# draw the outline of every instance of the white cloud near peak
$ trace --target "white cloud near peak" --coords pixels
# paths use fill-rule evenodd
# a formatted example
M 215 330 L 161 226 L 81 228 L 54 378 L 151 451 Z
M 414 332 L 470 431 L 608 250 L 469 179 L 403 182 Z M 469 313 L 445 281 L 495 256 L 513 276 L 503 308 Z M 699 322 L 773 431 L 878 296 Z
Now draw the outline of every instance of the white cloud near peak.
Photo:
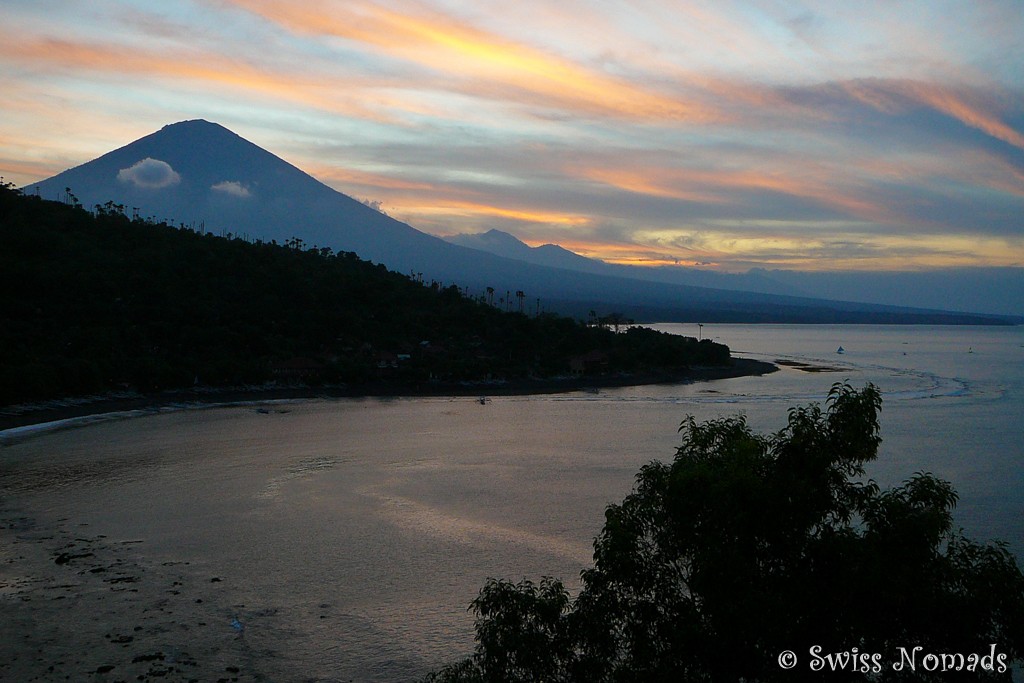
M 240 198 L 247 198 L 251 196 L 250 190 L 238 181 L 222 181 L 211 186 L 212 190 Z
M 173 186 L 180 182 L 180 176 L 167 162 L 147 157 L 126 168 L 119 170 L 117 177 L 119 181 L 132 184 L 137 187 L 148 189 L 158 189 Z

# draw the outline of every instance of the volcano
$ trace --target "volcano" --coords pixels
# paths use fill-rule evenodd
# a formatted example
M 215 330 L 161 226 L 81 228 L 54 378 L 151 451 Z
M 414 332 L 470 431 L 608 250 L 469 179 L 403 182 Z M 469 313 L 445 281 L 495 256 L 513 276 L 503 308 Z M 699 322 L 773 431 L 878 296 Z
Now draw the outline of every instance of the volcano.
M 320 246 L 358 253 L 362 258 L 383 263 L 398 271 L 425 263 L 417 257 L 425 251 L 440 251 L 442 258 L 450 256 L 442 241 L 391 218 L 323 184 L 301 170 L 220 125 L 203 120 L 192 120 L 169 125 L 128 145 L 25 189 L 49 199 L 62 198 L 68 188 L 86 209 L 112 201 L 138 213 L 174 224 L 282 243 L 298 237 L 307 247 Z

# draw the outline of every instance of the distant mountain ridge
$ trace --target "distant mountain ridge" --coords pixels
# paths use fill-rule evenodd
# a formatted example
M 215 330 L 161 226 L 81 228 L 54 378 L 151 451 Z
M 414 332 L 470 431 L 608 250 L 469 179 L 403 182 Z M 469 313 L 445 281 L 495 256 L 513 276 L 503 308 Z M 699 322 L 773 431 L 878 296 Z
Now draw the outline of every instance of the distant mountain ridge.
M 912 300 L 918 307 L 971 312 L 981 305 L 985 314 L 1019 317 L 1024 313 L 1024 267 L 1005 267 L 958 269 L 952 268 L 930 271 L 877 272 L 867 271 L 832 272 L 753 269 L 745 273 L 722 273 L 703 269 L 666 266 L 635 266 L 609 263 L 585 257 L 553 243 L 532 247 L 510 234 L 494 229 L 482 233 L 449 235 L 443 238 L 452 243 L 531 263 L 570 270 L 672 284 L 800 297 L 813 297 L 839 301 L 852 300 L 892 306 L 908 306 Z
M 610 263 L 585 257 L 555 244 L 545 244 L 532 248 L 511 234 L 493 229 L 483 233 L 450 235 L 443 238 L 448 242 L 535 264 L 575 271 L 675 285 L 693 286 L 734 291 L 744 291 L 800 297 L 808 296 L 805 292 L 786 283 L 773 280 L 757 273 L 749 274 L 727 274 L 693 268 L 634 266 Z
M 753 322 L 915 322 L 980 323 L 1003 322 L 998 318 L 828 301 L 642 280 L 599 261 L 595 270 L 567 269 L 563 264 L 576 255 L 559 248 L 531 250 L 532 262 L 454 244 L 419 231 L 329 187 L 290 164 L 219 125 L 201 119 L 172 124 L 123 147 L 24 189 L 48 199 L 67 199 L 67 187 L 86 209 L 112 201 L 125 206 L 126 211 L 220 232 L 230 232 L 254 239 L 284 243 L 297 237 L 308 247 L 316 246 L 351 252 L 401 273 L 414 273 L 449 284 L 453 282 L 479 295 L 487 286 L 500 293 L 522 291 L 536 307 L 582 316 L 592 308 L 604 313 L 614 310 L 636 319 Z
M 555 244 L 548 244 L 532 247 L 510 234 L 496 229 L 492 229 L 484 233 L 451 235 L 443 237 L 445 241 L 462 246 L 492 253 L 497 255 L 543 266 L 588 272 L 601 272 L 602 268 L 608 264 L 585 257 Z

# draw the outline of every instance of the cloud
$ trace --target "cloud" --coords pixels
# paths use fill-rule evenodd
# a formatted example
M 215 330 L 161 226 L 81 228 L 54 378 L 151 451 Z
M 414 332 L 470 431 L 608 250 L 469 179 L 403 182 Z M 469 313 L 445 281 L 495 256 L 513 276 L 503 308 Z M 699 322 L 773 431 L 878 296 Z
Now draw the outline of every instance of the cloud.
M 1024 20 L 1013 1 L 986 3 L 970 13 L 925 13 L 876 0 L 825 13 L 809 3 L 681 3 L 664 0 L 623 3 L 528 0 L 485 10 L 465 0 L 309 0 L 303 4 L 245 0 L 188 3 L 188 9 L 86 10 L 88 3 L 18 3 L 0 32 L 6 120 L 0 136 L 0 175 L 33 181 L 79 163 L 173 120 L 199 117 L 217 120 L 352 197 L 374 197 L 415 228 L 438 234 L 503 229 L 531 243 L 556 242 L 599 257 L 631 262 L 710 261 L 732 270 L 753 265 L 808 268 L 933 267 L 943 263 L 1021 263 L 1020 217 L 1024 211 L 1024 70 L 1014 48 Z M 209 195 L 240 203 L 262 189 L 226 174 L 203 183 Z
M 17 35 L 0 27 L 0 44 L 4 45 L 3 61 L 30 65 L 45 74 L 70 74 L 88 79 L 101 74 L 134 82 L 139 75 L 151 82 L 155 79 L 183 84 L 223 96 L 224 87 L 252 98 L 274 101 L 286 99 L 323 111 L 374 121 L 390 120 L 379 108 L 403 109 L 403 101 L 383 96 L 375 97 L 362 91 L 364 83 L 359 77 L 328 77 L 321 73 L 314 75 L 268 64 L 248 65 L 214 51 L 197 48 L 187 51 L 162 51 L 157 47 L 146 48 L 74 39 L 60 39 Z
M 147 157 L 127 168 L 121 169 L 116 176 L 121 182 L 130 183 L 137 187 L 149 189 L 158 189 L 172 186 L 180 183 L 180 176 L 167 162 Z
M 211 190 L 240 198 L 249 198 L 251 194 L 250 190 L 237 181 L 222 181 L 211 186 Z
M 723 120 L 724 114 L 716 108 L 695 99 L 663 93 L 657 89 L 560 56 L 553 50 L 541 49 L 481 28 L 447 13 L 425 11 L 417 13 L 387 9 L 372 3 L 325 7 L 319 4 L 314 11 L 306 5 L 284 5 L 263 0 L 230 0 L 233 4 L 300 35 L 325 36 L 343 40 L 394 59 L 446 75 L 446 89 L 485 99 L 526 103 L 570 112 L 575 116 L 596 116 L 630 120 L 705 123 Z
M 1024 149 L 1024 136 L 986 108 L 979 93 L 975 93 L 973 99 L 969 93 L 958 92 L 953 88 L 936 84 L 905 80 L 883 79 L 862 79 L 839 84 L 850 97 L 870 106 L 879 111 L 890 115 L 898 113 L 906 101 L 924 105 L 953 118 L 965 125 L 1020 149 Z

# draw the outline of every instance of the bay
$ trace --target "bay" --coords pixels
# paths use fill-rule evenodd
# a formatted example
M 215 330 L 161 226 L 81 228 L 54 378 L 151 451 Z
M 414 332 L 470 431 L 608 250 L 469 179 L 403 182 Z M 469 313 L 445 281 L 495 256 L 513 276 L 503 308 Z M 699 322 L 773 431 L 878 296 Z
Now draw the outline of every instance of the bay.
M 742 412 L 755 428 L 769 432 L 782 427 L 789 407 L 823 400 L 833 382 L 874 383 L 883 391 L 882 452 L 868 473 L 886 487 L 924 470 L 951 481 L 962 496 L 955 520 L 977 540 L 1004 539 L 1019 558 L 1024 552 L 1024 328 L 710 325 L 658 325 L 664 331 L 715 338 L 739 355 L 787 363 L 771 375 L 680 385 L 654 385 L 545 396 L 453 398 L 311 400 L 172 412 L 45 433 L 0 447 L 0 493 L 6 507 L 50 525 L 74 523 L 110 539 L 139 542 L 137 553 L 152 566 L 185 562 L 197 581 L 216 576 L 231 588 L 218 606 L 225 623 L 234 615 L 246 623 L 251 656 L 273 680 L 408 680 L 470 651 L 473 618 L 466 608 L 486 578 L 561 577 L 574 589 L 580 570 L 587 566 L 606 506 L 628 494 L 638 468 L 652 459 L 671 459 L 678 441 L 677 427 L 686 414 L 705 419 Z

